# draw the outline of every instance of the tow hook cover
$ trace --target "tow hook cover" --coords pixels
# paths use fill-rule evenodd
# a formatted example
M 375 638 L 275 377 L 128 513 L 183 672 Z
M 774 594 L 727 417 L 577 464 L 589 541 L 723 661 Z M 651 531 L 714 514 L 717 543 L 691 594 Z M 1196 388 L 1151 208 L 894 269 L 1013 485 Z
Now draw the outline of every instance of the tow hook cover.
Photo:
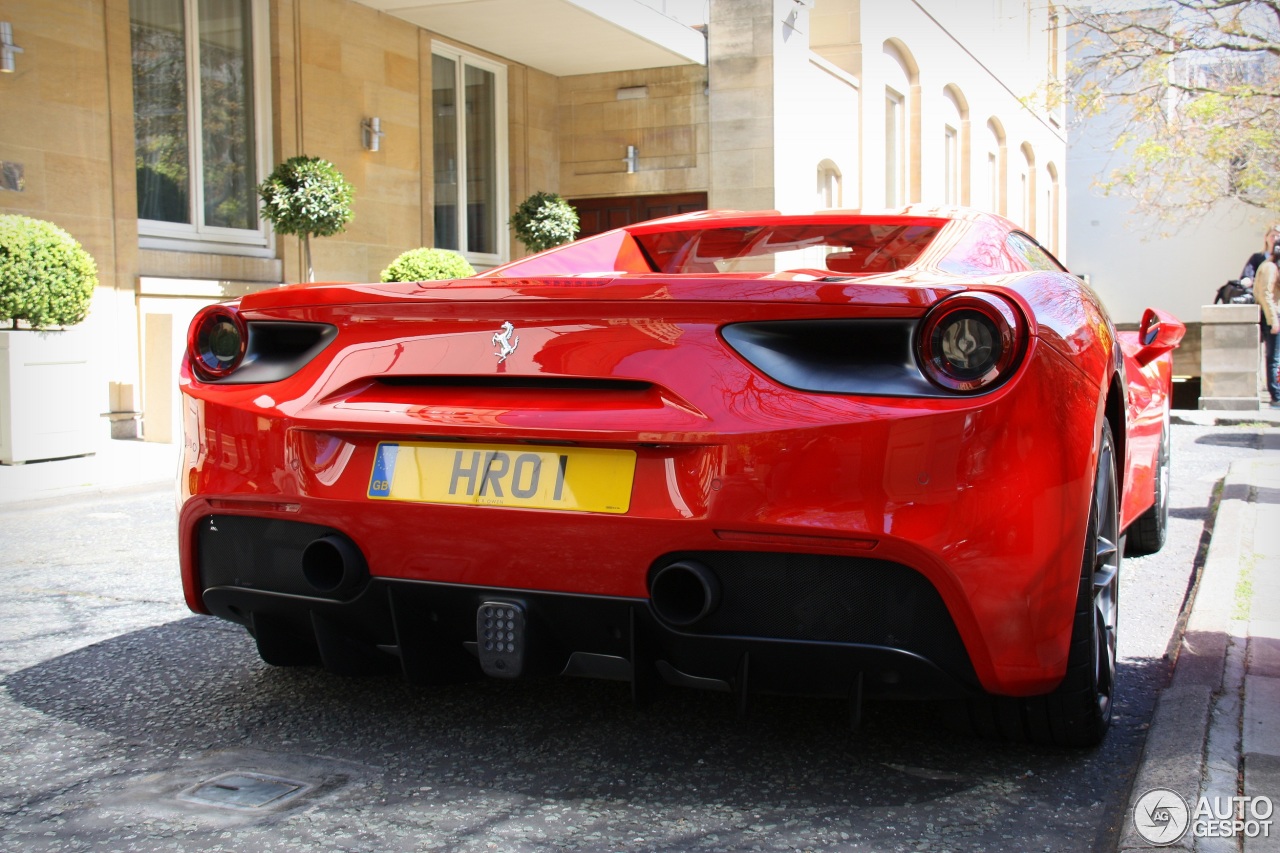
M 495 601 L 486 601 L 477 609 L 477 638 L 478 656 L 483 672 L 491 677 L 506 678 L 517 678 L 522 674 L 526 643 L 526 620 L 523 606 L 517 602 Z

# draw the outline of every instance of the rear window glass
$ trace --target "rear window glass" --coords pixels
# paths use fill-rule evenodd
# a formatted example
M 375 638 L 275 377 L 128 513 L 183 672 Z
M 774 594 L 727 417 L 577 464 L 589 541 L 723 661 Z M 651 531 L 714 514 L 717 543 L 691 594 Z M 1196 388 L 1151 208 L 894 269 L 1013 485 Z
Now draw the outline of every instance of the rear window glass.
M 658 272 L 673 274 L 698 274 L 810 268 L 825 269 L 836 275 L 866 275 L 896 271 L 910 266 L 941 229 L 938 225 L 863 223 L 852 224 L 787 224 L 695 229 L 634 235 L 637 241 Z
M 1029 236 L 1014 231 L 1007 237 L 1007 244 L 1011 253 L 1017 258 L 1027 265 L 1030 270 L 1043 271 L 1064 271 L 1064 267 L 1045 250 Z

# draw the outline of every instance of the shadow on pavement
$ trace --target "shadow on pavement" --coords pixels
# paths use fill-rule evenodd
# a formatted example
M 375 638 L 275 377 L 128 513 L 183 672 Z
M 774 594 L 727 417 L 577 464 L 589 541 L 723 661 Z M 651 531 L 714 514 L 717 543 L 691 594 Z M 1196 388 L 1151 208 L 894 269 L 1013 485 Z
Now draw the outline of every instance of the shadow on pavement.
M 979 786 L 997 784 L 1008 794 L 1059 801 L 1066 784 L 1081 798 L 1123 802 L 1128 773 L 1138 757 L 1154 691 L 1163 685 L 1167 665 L 1161 661 L 1125 662 L 1118 718 L 1103 747 L 1090 751 L 1059 751 L 982 741 L 948 732 L 926 704 L 888 703 L 869 705 L 860 732 L 851 732 L 844 703 L 763 696 L 746 720 L 736 719 L 730 697 L 687 690 L 669 691 L 643 711 L 632 709 L 626 684 L 562 678 L 528 683 L 481 682 L 430 689 L 389 678 L 351 679 L 311 669 L 277 669 L 264 665 L 244 631 L 206 617 L 194 617 L 118 637 L 12 674 L 3 683 L 11 697 L 30 709 L 163 753 L 240 747 L 310 754 L 396 769 L 404 785 L 499 790 L 541 798 L 624 798 L 675 807 L 713 803 L 752 810 L 764 803 L 822 810 L 910 805 L 939 799 Z
M 1200 444 L 1225 447 L 1254 449 L 1261 451 L 1280 449 L 1280 430 L 1268 430 L 1263 432 L 1250 431 L 1244 432 L 1222 432 L 1212 433 L 1198 437 L 1194 443 Z

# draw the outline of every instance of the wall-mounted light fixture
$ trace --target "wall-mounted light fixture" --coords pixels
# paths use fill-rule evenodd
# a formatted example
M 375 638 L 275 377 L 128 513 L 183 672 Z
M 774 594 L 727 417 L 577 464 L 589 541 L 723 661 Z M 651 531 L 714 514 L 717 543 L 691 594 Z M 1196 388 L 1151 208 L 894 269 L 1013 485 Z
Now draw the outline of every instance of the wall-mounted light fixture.
M 380 150 L 380 140 L 386 134 L 380 129 L 380 117 L 371 117 L 373 118 L 364 119 L 361 124 L 362 134 L 362 143 L 364 148 L 369 151 L 375 152 Z
M 0 72 L 11 73 L 15 71 L 15 55 L 24 52 L 22 48 L 13 43 L 13 31 L 11 22 L 0 22 Z
M 626 157 L 622 159 L 626 166 L 626 174 L 635 174 L 638 170 L 638 159 L 639 161 L 638 148 L 634 145 L 628 145 Z

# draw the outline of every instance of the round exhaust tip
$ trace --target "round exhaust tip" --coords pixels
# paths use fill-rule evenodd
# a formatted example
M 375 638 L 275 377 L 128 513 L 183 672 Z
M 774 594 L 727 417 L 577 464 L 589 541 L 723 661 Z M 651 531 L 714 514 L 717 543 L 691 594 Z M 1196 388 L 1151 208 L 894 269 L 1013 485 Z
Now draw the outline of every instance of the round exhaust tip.
M 358 547 L 348 538 L 339 534 L 331 534 L 309 542 L 302 552 L 302 570 L 305 581 L 318 593 L 329 596 L 339 596 L 351 591 L 363 581 L 367 574 L 366 563 Z
M 651 584 L 651 603 L 658 616 L 667 623 L 682 627 L 694 625 L 714 611 L 720 604 L 720 584 L 714 572 L 703 564 L 692 561 L 681 561 L 664 567 L 654 577 Z

